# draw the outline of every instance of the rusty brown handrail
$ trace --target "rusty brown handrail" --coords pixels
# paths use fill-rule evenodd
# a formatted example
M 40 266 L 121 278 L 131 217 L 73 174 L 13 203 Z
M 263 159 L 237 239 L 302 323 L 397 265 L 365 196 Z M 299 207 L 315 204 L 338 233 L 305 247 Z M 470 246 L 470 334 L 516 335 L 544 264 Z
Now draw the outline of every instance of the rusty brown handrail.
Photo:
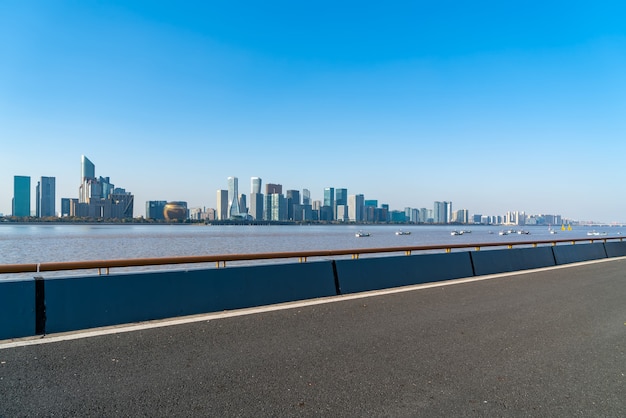
M 127 259 L 95 260 L 64 262 L 54 262 L 0 265 L 0 274 L 15 273 L 31 273 L 91 269 L 105 269 L 107 274 L 110 268 L 135 267 L 165 265 L 205 263 L 214 262 L 225 267 L 226 262 L 239 261 L 298 258 L 301 263 L 312 257 L 332 257 L 350 255 L 356 260 L 360 254 L 403 252 L 408 255 L 415 251 L 421 251 L 444 250 L 450 253 L 452 249 L 473 248 L 477 251 L 484 247 L 508 247 L 528 245 L 536 246 L 543 244 L 555 245 L 559 243 L 569 242 L 573 245 L 577 242 L 587 242 L 615 240 L 623 241 L 624 237 L 605 237 L 599 238 L 558 239 L 505 242 L 471 243 L 461 244 L 430 245 L 377 248 L 369 248 L 283 252 L 265 253 L 209 255 Z

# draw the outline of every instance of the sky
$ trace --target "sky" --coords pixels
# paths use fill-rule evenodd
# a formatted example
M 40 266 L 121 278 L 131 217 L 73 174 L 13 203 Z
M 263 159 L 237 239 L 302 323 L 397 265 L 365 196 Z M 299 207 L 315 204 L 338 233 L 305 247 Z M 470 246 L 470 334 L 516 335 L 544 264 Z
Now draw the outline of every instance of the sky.
M 282 1 L 56 1 L 0 0 L 0 213 L 10 214 L 14 175 L 30 176 L 33 193 L 40 176 L 56 177 L 57 212 L 62 197 L 78 197 L 81 154 L 95 163 L 96 173 L 135 195 L 135 216 L 144 216 L 146 200 L 188 201 L 189 207 L 216 207 L 216 190 L 227 188 L 227 176 L 239 177 L 239 193 L 250 194 L 250 176 L 290 189 L 310 189 L 313 200 L 322 200 L 324 187 L 343 188 L 390 205 L 390 209 L 433 207 L 433 201 L 452 201 L 453 210 L 467 209 L 470 214 L 501 215 L 511 210 L 532 214 L 557 214 L 580 221 L 626 222 L 625 164 L 626 146 L 626 3 L 619 1 L 484 1 L 304 2 Z

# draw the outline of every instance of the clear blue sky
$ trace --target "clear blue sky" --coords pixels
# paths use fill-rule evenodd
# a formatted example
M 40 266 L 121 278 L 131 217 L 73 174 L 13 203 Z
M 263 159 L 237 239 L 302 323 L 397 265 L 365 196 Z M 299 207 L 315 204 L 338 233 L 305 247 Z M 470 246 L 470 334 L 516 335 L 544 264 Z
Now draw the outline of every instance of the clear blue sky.
M 40 176 L 56 176 L 57 198 L 78 196 L 82 153 L 96 164 L 96 174 L 135 194 L 135 216 L 143 215 L 146 200 L 186 200 L 191 207 L 215 207 L 216 190 L 227 188 L 226 177 L 238 176 L 241 193 L 250 193 L 250 176 L 283 185 L 283 189 L 311 189 L 313 199 L 322 199 L 324 187 L 345 188 L 400 210 L 406 206 L 432 208 L 433 200 L 452 201 L 454 210 L 464 208 L 471 212 L 498 216 L 509 210 L 557 214 L 577 220 L 626 221 L 626 31 L 624 2 L 445 1 L 369 2 L 128 1 L 50 1 L 6 0 L 0 1 L 0 212 L 10 215 L 14 175 L 30 175 L 33 189 Z

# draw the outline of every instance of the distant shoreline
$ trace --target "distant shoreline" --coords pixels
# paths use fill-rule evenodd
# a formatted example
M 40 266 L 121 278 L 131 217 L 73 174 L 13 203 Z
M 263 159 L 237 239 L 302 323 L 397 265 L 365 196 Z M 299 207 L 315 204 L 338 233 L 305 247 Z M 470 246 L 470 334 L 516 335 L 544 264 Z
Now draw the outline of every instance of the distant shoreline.
M 548 227 L 548 224 L 525 225 L 447 223 L 443 224 L 403 222 L 351 222 L 329 221 L 258 221 L 214 220 L 210 221 L 202 220 L 188 220 L 180 222 L 173 222 L 150 220 L 140 218 L 117 220 L 107 220 L 56 218 L 49 218 L 43 219 L 32 217 L 25 219 L 17 219 L 13 217 L 0 217 L 0 224 L 41 225 L 153 225 L 208 226 L 272 226 L 276 225 L 293 226 L 335 225 L 339 226 L 352 225 L 358 226 L 379 225 L 385 225 L 401 227 L 412 226 L 412 227 L 427 226 L 456 227 L 489 226 L 496 228 L 519 227 Z M 570 223 L 575 227 L 624 227 L 626 224 L 616 223 Z M 552 225 L 556 229 L 560 229 L 560 226 Z

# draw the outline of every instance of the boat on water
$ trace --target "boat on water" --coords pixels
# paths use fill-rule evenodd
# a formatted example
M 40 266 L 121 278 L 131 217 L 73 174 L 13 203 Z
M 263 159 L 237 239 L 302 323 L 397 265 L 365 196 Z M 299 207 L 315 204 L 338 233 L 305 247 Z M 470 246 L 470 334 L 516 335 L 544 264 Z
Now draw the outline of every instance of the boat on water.
M 452 236 L 463 235 L 469 233 L 471 233 L 471 230 L 455 230 L 450 232 Z
M 509 231 L 504 230 L 500 230 L 502 231 L 499 231 L 499 235 L 504 236 L 504 235 L 508 235 L 509 233 Z
M 409 231 L 404 231 L 400 230 L 395 232 L 396 235 L 409 235 L 412 233 Z
M 355 236 L 360 238 L 361 237 L 368 237 L 371 235 L 367 232 L 360 231 L 356 233 Z
M 518 230 L 517 233 L 521 235 L 526 235 L 530 234 L 530 232 L 525 230 Z
M 590 236 L 603 236 L 607 235 L 607 232 L 601 232 L 593 230 L 594 231 L 587 232 L 587 235 Z

